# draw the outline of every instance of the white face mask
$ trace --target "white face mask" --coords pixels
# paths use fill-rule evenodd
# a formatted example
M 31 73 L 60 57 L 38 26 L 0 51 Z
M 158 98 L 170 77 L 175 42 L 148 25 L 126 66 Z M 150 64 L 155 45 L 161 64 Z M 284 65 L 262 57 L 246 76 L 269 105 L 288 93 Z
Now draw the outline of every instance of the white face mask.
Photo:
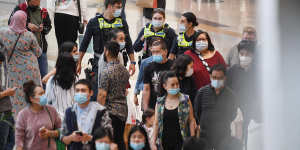
M 155 27 L 162 27 L 163 25 L 163 21 L 157 20 L 152 20 L 152 25 Z
M 200 52 L 208 48 L 208 42 L 204 41 L 196 41 L 195 45 L 196 47 L 196 51 Z
M 182 33 L 186 31 L 186 28 L 184 24 L 179 24 L 179 28 L 177 29 L 179 29 L 179 33 Z
M 185 77 L 191 77 L 192 76 L 194 72 L 193 68 L 189 68 L 185 74 Z
M 240 66 L 243 68 L 248 68 L 249 66 L 252 62 L 252 57 L 246 56 L 239 56 L 240 60 Z

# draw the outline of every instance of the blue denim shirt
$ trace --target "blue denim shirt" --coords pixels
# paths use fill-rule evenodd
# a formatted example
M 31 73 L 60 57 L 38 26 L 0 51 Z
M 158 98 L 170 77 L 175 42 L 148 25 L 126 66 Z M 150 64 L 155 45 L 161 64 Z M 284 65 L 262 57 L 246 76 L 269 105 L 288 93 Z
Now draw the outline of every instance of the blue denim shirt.
M 142 60 L 139 72 L 137 81 L 135 87 L 134 94 L 139 94 L 141 90 L 142 92 L 144 85 L 143 81 L 144 69 L 145 68 L 153 61 L 152 56 L 147 58 L 143 60 Z

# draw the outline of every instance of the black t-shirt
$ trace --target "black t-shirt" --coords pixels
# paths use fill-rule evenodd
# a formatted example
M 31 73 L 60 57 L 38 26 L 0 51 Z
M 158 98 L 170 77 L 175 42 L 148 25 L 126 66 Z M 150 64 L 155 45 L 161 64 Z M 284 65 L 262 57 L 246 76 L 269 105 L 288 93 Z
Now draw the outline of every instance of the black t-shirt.
M 172 65 L 173 61 L 169 60 L 166 63 L 162 64 L 157 63 L 153 62 L 151 63 L 145 68 L 144 73 L 144 84 L 150 84 L 150 93 L 149 108 L 153 108 L 154 110 L 155 106 L 157 97 L 159 94 L 159 81 L 160 73 L 164 71 L 170 70 L 170 69 Z

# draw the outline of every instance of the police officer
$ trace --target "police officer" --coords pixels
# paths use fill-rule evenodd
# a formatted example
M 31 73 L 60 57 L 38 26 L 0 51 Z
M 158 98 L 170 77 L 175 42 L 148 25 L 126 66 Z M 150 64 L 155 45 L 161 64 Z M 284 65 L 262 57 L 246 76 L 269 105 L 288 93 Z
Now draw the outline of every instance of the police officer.
M 176 42 L 174 42 L 172 47 L 171 52 L 169 56 L 169 59 L 175 59 L 175 57 L 180 55 L 184 53 L 185 51 L 190 50 L 192 49 L 192 45 L 193 39 L 197 34 L 197 33 L 194 28 L 198 25 L 198 23 L 195 15 L 191 12 L 187 12 L 183 14 L 182 15 L 180 19 L 179 30 L 179 34 L 177 38 Z
M 132 48 L 132 42 L 130 37 L 129 32 L 127 21 L 121 18 L 122 0 L 105 0 L 105 10 L 103 14 L 97 14 L 94 18 L 90 19 L 87 25 L 85 34 L 79 49 L 80 54 L 77 66 L 77 73 L 81 73 L 81 64 L 82 60 L 90 42 L 91 38 L 93 38 L 93 42 L 94 56 L 92 72 L 94 72 L 97 81 L 98 65 L 99 58 L 104 50 L 104 45 L 109 39 L 109 32 L 113 29 L 117 28 L 121 30 L 125 33 L 125 43 L 126 43 L 125 47 L 128 55 L 130 59 L 131 63 L 129 67 L 129 71 L 132 76 L 135 72 L 135 65 L 136 63 L 134 57 L 134 52 Z M 93 89 L 94 93 L 92 100 L 96 100 L 97 92 L 97 82 L 92 82 L 95 84 Z
M 168 52 L 169 52 L 172 46 L 173 41 L 175 40 L 177 35 L 176 34 L 174 30 L 167 24 L 165 22 L 165 13 L 164 9 L 159 8 L 155 8 L 157 9 L 154 9 L 152 17 L 152 23 L 148 23 L 140 32 L 137 39 L 134 44 L 133 47 L 136 52 L 138 52 L 142 50 L 143 48 L 143 54 L 142 59 L 144 59 L 150 56 L 151 55 L 149 50 L 148 49 L 148 44 L 152 37 L 160 37 L 164 39 L 167 45 Z M 139 62 L 141 60 L 140 58 Z

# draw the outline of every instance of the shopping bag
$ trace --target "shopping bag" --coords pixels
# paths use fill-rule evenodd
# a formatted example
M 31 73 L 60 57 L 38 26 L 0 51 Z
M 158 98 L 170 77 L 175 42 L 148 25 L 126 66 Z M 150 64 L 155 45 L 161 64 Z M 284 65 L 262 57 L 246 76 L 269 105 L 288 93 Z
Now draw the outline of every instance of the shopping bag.
M 136 0 L 136 4 L 138 7 L 147 8 L 157 8 L 157 0 Z

